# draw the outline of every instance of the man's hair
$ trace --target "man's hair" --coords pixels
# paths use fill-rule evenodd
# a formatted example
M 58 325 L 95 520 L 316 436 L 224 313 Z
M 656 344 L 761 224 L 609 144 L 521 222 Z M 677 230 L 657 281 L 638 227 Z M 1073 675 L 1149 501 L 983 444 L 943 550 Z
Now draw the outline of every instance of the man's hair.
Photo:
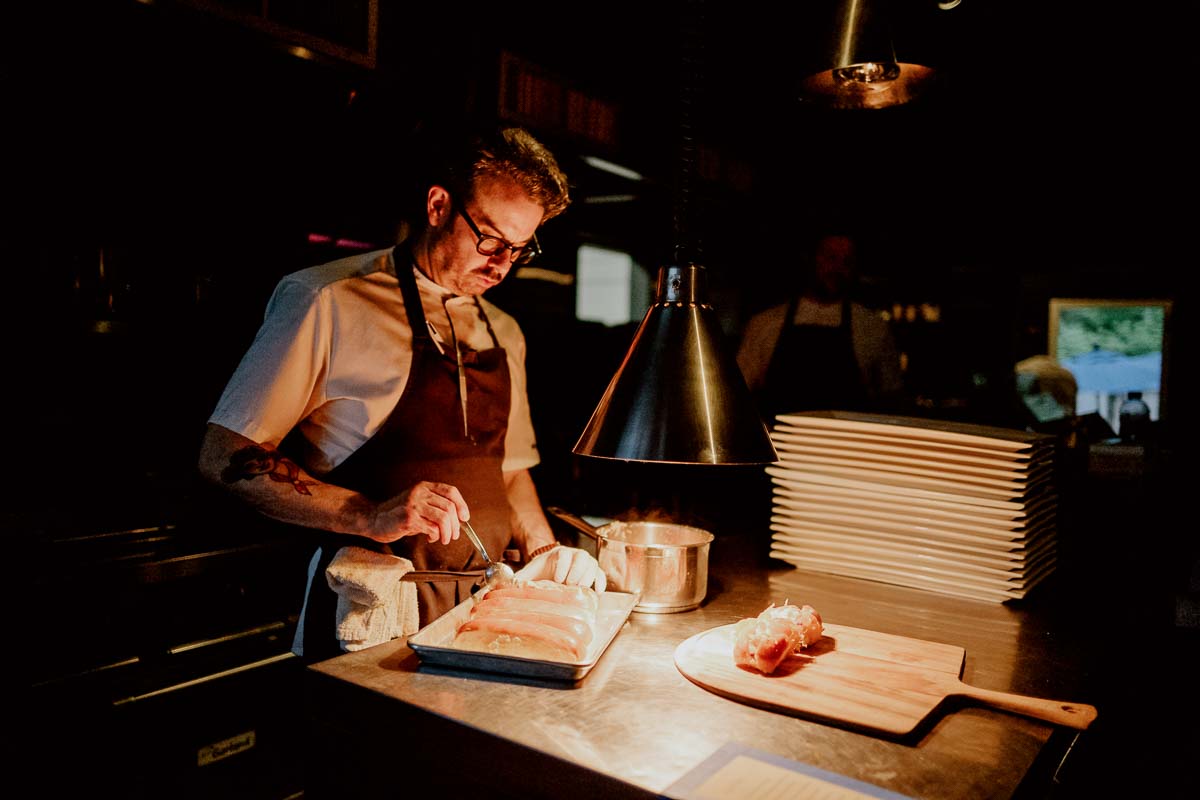
M 422 195 L 431 185 L 442 185 L 452 193 L 454 202 L 465 203 L 473 197 L 474 190 L 482 179 L 501 177 L 513 180 L 537 203 L 544 209 L 543 222 L 561 214 L 570 204 L 568 180 L 550 151 L 525 129 L 517 127 L 475 127 L 433 137 L 431 149 L 433 157 L 425 164 Z

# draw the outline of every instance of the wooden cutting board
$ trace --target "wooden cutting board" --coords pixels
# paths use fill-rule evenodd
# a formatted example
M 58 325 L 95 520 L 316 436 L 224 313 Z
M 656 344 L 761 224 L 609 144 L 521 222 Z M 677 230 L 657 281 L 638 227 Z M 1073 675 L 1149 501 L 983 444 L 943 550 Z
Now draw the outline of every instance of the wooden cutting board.
M 959 680 L 965 661 L 965 650 L 961 647 L 826 623 L 822 639 L 798 655 L 791 656 L 769 675 L 733 664 L 734 624 L 729 624 L 694 635 L 677 646 L 674 657 L 677 668 L 689 680 L 718 695 L 766 709 L 896 735 L 909 734 L 949 697 L 960 695 L 996 708 L 1082 730 L 1096 718 L 1096 709 L 1089 705 L 1057 701 L 972 687 Z

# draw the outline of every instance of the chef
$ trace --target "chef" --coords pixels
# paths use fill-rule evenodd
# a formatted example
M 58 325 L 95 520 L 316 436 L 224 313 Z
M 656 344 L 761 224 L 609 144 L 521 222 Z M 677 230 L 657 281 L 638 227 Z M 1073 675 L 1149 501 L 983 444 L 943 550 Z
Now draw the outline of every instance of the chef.
M 310 662 L 342 653 L 335 629 L 337 598 L 323 575 L 338 549 L 349 543 L 410 560 L 417 570 L 480 570 L 484 563 L 460 528 L 468 520 L 493 558 L 514 547 L 527 565 L 520 576 L 605 589 L 605 576 L 589 552 L 556 544 L 529 471 L 539 461 L 526 391 L 524 338 L 515 320 L 481 297 L 517 266 L 538 256 L 537 228 L 569 206 L 568 184 L 553 155 L 526 130 L 512 127 L 443 137 L 421 163 L 424 169 L 409 235 L 394 247 L 352 256 L 287 275 L 275 287 L 261 327 L 222 394 L 208 423 L 198 464 L 202 475 L 267 517 L 320 532 L 294 651 Z M 417 583 L 420 625 L 429 623 L 468 597 L 477 581 Z

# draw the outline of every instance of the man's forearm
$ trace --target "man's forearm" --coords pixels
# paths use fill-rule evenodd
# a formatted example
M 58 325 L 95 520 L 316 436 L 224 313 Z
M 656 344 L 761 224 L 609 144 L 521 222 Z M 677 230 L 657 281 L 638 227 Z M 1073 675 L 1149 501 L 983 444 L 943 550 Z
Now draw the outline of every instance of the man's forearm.
M 364 535 L 370 504 L 362 495 L 334 485 L 321 482 L 275 449 L 217 425 L 210 425 L 202 445 L 199 468 L 204 477 L 242 500 L 266 516 L 287 523 L 335 532 Z

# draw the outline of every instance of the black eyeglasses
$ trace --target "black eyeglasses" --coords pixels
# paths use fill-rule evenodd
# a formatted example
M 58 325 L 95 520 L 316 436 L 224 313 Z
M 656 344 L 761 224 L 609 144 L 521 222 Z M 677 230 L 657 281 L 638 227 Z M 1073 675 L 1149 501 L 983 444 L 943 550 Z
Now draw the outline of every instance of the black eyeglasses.
M 514 245 L 499 237 L 483 234 L 464 208 L 460 207 L 456 203 L 456 210 L 461 215 L 477 238 L 476 249 L 479 254 L 490 257 L 509 251 L 513 263 L 519 265 L 527 264 L 541 254 L 541 249 L 535 235 L 524 245 L 520 246 Z

